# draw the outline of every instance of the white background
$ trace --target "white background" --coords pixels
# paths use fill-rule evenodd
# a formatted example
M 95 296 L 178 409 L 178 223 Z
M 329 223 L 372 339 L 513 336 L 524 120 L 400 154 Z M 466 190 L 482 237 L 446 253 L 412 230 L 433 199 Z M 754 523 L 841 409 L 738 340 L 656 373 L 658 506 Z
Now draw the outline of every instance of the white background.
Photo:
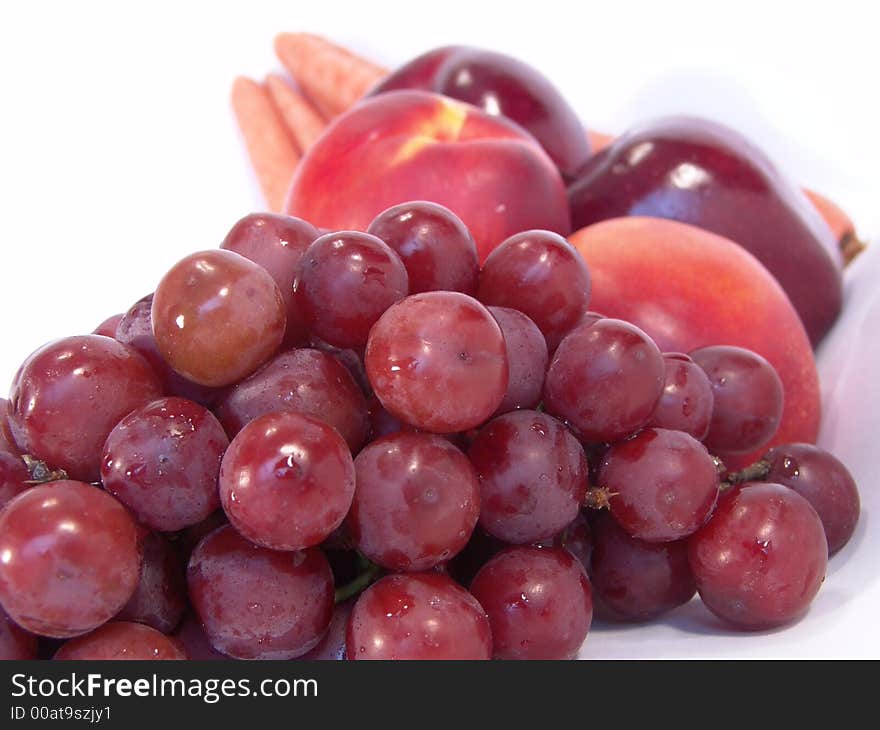
M 154 1 L 135 8 L 107 2 L 6 4 L 0 24 L 0 309 L 2 320 L 0 379 L 10 378 L 26 355 L 48 339 L 87 331 L 152 290 L 168 266 L 192 251 L 216 246 L 233 221 L 263 206 L 228 105 L 229 84 L 238 73 L 257 77 L 280 68 L 272 53 L 272 37 L 281 30 L 319 32 L 391 67 L 435 46 L 450 43 L 482 45 L 519 56 L 550 76 L 589 125 L 616 133 L 635 121 L 663 113 L 697 112 L 727 122 L 755 138 L 794 179 L 831 195 L 848 209 L 867 238 L 880 237 L 880 161 L 876 25 L 866 2 L 821 4 L 821 13 L 803 3 L 615 2 L 334 2 L 171 3 Z M 751 636 L 724 632 L 696 602 L 656 626 L 621 629 L 595 628 L 583 650 L 583 657 L 880 656 L 880 633 L 876 629 L 880 592 L 875 567 L 880 548 L 878 480 L 871 460 L 880 401 L 875 374 L 880 368 L 880 306 L 875 302 L 880 260 L 875 250 L 849 273 L 847 315 L 821 353 L 820 366 L 830 414 L 822 438 L 850 463 L 861 484 L 866 510 L 855 542 L 832 562 L 826 584 L 807 619 L 785 631 Z

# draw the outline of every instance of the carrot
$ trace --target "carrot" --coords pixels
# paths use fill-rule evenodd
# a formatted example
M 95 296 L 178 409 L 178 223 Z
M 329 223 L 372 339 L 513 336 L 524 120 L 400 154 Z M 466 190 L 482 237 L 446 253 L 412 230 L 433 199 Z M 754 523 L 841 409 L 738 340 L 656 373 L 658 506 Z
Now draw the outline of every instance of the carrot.
M 291 178 L 300 158 L 300 154 L 289 131 L 274 104 L 271 96 L 264 85 L 245 77 L 237 77 L 232 85 L 231 102 L 255 173 L 270 211 L 282 211 Z
M 377 82 L 388 74 L 387 70 L 319 36 L 306 33 L 282 33 L 275 37 L 275 52 L 281 62 L 291 74 L 305 94 L 325 117 L 330 119 L 351 107 Z
M 856 236 L 855 226 L 849 216 L 834 202 L 825 196 L 810 189 L 804 188 L 804 193 L 826 222 L 837 240 L 844 260 L 847 264 L 855 258 L 867 245 Z
M 268 74 L 265 83 L 275 105 L 301 153 L 305 153 L 322 133 L 328 124 L 306 98 L 286 82 L 279 74 Z

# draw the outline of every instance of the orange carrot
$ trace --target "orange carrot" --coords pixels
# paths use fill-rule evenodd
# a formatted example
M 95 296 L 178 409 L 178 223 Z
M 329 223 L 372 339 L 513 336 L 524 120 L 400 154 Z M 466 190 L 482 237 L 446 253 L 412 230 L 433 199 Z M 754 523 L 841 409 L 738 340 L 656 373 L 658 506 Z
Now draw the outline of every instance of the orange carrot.
M 291 178 L 300 158 L 299 152 L 267 89 L 262 84 L 244 77 L 238 77 L 232 85 L 231 102 L 254 170 L 270 210 L 277 212 L 282 210 Z
M 804 188 L 804 193 L 826 222 L 838 241 L 844 261 L 848 263 L 864 250 L 866 244 L 857 237 L 854 224 L 848 215 L 834 202 L 825 196 L 812 190 Z
M 609 146 L 614 142 L 615 136 L 592 129 L 587 129 L 587 135 L 592 153 L 594 154 Z
M 275 52 L 281 62 L 291 74 L 306 95 L 326 118 L 331 119 L 353 105 L 377 82 L 387 74 L 387 70 L 319 36 L 306 33 L 282 33 L 275 37 Z
M 328 124 L 306 98 L 288 84 L 284 78 L 276 74 L 268 74 L 265 83 L 275 105 L 301 153 L 305 153 L 322 133 Z

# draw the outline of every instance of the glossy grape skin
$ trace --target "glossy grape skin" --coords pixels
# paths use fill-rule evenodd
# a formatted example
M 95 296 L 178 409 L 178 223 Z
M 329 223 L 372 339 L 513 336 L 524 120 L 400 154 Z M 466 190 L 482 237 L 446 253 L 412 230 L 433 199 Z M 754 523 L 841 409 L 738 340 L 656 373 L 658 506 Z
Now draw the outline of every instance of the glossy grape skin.
M 184 568 L 176 548 L 164 537 L 156 533 L 148 533 L 141 541 L 143 560 L 138 584 L 130 600 L 116 616 L 114 620 L 134 622 L 145 624 L 164 634 L 170 634 L 178 625 L 188 606 Z
M 116 330 L 120 321 L 124 315 L 120 313 L 110 316 L 95 328 L 91 334 L 100 335 L 112 338 L 115 338 Z
M 127 603 L 137 586 L 141 564 L 138 527 L 122 505 L 102 490 L 80 482 L 66 480 L 36 486 L 14 498 L 0 514 L 0 602 L 13 620 L 27 630 L 45 636 L 64 638 L 90 631 L 110 619 Z
M 589 161 L 568 190 L 574 231 L 602 220 L 631 216 L 671 219 L 696 226 L 733 240 L 756 257 L 782 285 L 801 318 L 814 346 L 836 319 L 842 300 L 839 250 L 836 240 L 802 192 L 782 176 L 770 159 L 739 133 L 710 120 L 690 117 L 672 117 L 644 122 L 626 133 Z
M 115 426 L 105 442 L 101 476 L 105 489 L 129 508 L 142 523 L 153 529 L 166 532 L 177 531 L 200 522 L 219 507 L 217 483 L 221 459 L 229 441 L 220 423 L 211 412 L 196 403 L 181 398 L 171 397 L 154 401 L 130 413 Z
M 368 377 L 380 402 L 393 415 L 422 430 L 440 433 L 465 431 L 481 424 L 495 411 L 502 401 L 508 384 L 508 363 L 503 335 L 498 325 L 486 308 L 469 296 L 456 292 L 426 292 L 408 297 L 389 308 L 373 328 L 366 348 L 365 361 Z
M 511 660 L 544 659 L 570 659 L 576 656 L 588 633 L 592 620 L 592 593 L 589 581 L 582 565 L 567 550 L 526 546 L 506 548 L 487 562 L 472 581 L 471 591 L 489 615 L 494 645 L 494 658 Z
M 546 340 L 541 332 L 531 319 L 518 310 L 505 307 L 490 307 L 488 309 L 500 327 L 504 338 L 509 368 L 509 379 L 505 395 L 494 416 L 518 409 L 534 409 L 540 402 L 544 381 L 549 361 Z
M 370 443 L 355 459 L 357 487 L 347 522 L 350 533 L 359 549 L 367 558 L 391 571 L 423 571 L 449 559 L 465 546 L 477 522 L 480 508 L 480 488 L 475 471 L 468 459 L 443 437 L 431 434 L 399 432 Z
M 661 543 L 651 543 L 636 539 L 627 534 L 610 514 L 600 511 L 592 521 L 593 547 L 590 576 L 593 593 L 616 620 L 639 622 L 650 620 L 690 600 L 697 589 L 689 566 L 686 540 Z
M 215 408 L 215 413 L 230 436 L 234 437 L 246 424 L 262 415 L 281 410 L 291 410 L 321 418 L 335 428 L 344 438 L 353 452 L 358 451 L 366 439 L 368 427 L 366 399 L 346 368 L 333 356 L 315 349 L 303 348 L 282 352 L 253 375 L 228 391 Z
M 354 598 L 335 605 L 329 628 L 324 636 L 318 644 L 308 652 L 300 657 L 301 660 L 320 660 L 341 661 L 347 659 L 346 650 L 346 634 L 348 622 L 355 603 Z
M 20 627 L 8 616 L 1 606 L 0 609 L 0 661 L 19 660 L 33 660 L 38 658 L 38 638 Z
M 344 440 L 329 424 L 314 417 L 290 411 L 280 411 L 263 416 L 249 423 L 236 435 L 223 458 L 219 482 L 221 504 L 232 525 L 245 537 L 257 544 L 275 550 L 299 550 L 319 544 L 341 524 L 351 505 L 355 489 L 355 472 L 351 454 Z
M 303 254 L 308 247 L 321 234 L 313 225 L 299 218 L 271 213 L 252 213 L 237 221 L 230 230 L 221 244 L 220 249 L 233 251 L 258 264 L 268 272 L 278 287 L 285 305 L 286 321 L 284 345 L 290 347 L 303 344 L 307 338 L 308 330 L 307 325 L 293 294 L 293 282 Z
M 682 539 L 700 528 L 709 517 L 718 498 L 719 476 L 714 460 L 702 444 L 686 433 L 664 429 L 646 428 L 631 439 L 614 444 L 605 455 L 599 475 L 599 485 L 610 493 L 610 510 L 615 519 L 631 536 L 650 542 L 665 542 Z
M 112 339 L 97 335 L 69 337 L 52 342 L 35 351 L 23 364 L 13 383 L 9 401 L 9 425 L 20 450 L 44 461 L 52 468 L 63 468 L 71 478 L 90 482 L 99 480 L 102 446 L 110 431 L 124 415 L 162 395 L 161 384 L 147 361 L 133 349 Z
M 793 490 L 779 484 L 747 483 L 724 494 L 709 522 L 688 540 L 688 557 L 702 601 L 717 616 L 736 627 L 754 630 L 771 628 L 791 623 L 804 614 L 824 581 L 827 565 L 827 542 L 821 521 L 810 503 Z
M 486 613 L 474 597 L 448 577 L 435 573 L 411 573 L 387 576 L 375 583 L 360 595 L 349 619 L 346 638 L 346 653 L 350 660 L 489 660 L 492 653 L 492 638 Z
M 534 230 L 515 234 L 496 247 L 485 260 L 480 274 L 477 298 L 484 304 L 514 308 L 526 314 L 544 334 L 549 352 L 554 351 L 563 337 L 578 324 L 589 303 L 591 286 L 590 274 L 582 257 L 561 235 L 548 231 Z
M 0 451 L 6 451 L 13 454 L 18 454 L 19 450 L 9 427 L 8 419 L 9 409 L 9 402 L 4 398 L 0 398 Z
M 29 471 L 21 457 L 17 455 L 4 450 L 0 450 L 0 509 L 14 497 L 28 488 L 27 482 L 30 478 Z
M 437 92 L 475 105 L 489 114 L 505 116 L 519 124 L 535 137 L 565 177 L 572 177 L 588 161 L 591 152 L 587 135 L 578 115 L 549 80 L 534 68 L 514 57 L 479 48 L 451 46 L 435 49 L 413 60 L 385 78 L 370 93 L 375 94 L 396 89 L 414 88 Z
M 806 499 L 813 506 L 822 522 L 828 543 L 829 554 L 835 553 L 847 543 L 855 530 L 860 515 L 860 497 L 855 481 L 846 467 L 830 453 L 810 444 L 787 444 L 774 447 L 763 457 L 769 464 L 770 469 L 764 480 L 789 487 Z
M 238 534 L 232 526 L 227 525 L 218 529 L 203 539 L 191 556 L 188 571 L 188 582 L 190 599 L 213 646 L 224 654 L 241 659 L 290 659 L 306 653 L 320 641 L 329 626 L 333 609 L 333 579 L 329 564 L 318 548 L 294 552 L 273 551 L 253 544 Z
M 591 526 L 583 512 L 579 511 L 573 521 L 561 531 L 550 538 L 536 542 L 534 546 L 552 548 L 564 548 L 579 561 L 588 575 L 590 575 L 593 538 Z
M 285 306 L 280 290 L 266 269 L 234 252 L 225 250 L 208 250 L 187 256 L 172 267 L 161 280 L 155 291 L 151 312 L 153 332 L 161 355 L 173 369 L 188 379 L 205 386 L 220 387 L 230 385 L 251 374 L 274 354 L 281 344 L 286 328 Z
M 528 544 L 553 536 L 567 526 L 577 515 L 585 496 L 588 467 L 582 447 L 564 425 L 547 414 L 534 411 L 522 410 L 497 417 L 482 428 L 467 453 L 479 476 L 481 505 L 480 524 L 490 534 L 509 543 Z
M 436 203 L 425 201 L 413 201 L 394 206 L 379 214 L 366 230 L 383 241 L 398 254 L 408 273 L 409 293 L 413 294 L 428 291 L 457 291 L 470 295 L 475 294 L 479 269 L 479 260 L 475 242 L 464 223 L 449 209 Z
M 305 251 L 294 282 L 294 293 L 297 304 L 310 331 L 332 345 L 344 348 L 360 348 L 365 345 L 371 327 L 387 308 L 408 294 L 408 278 L 406 268 L 398 255 L 381 240 L 369 234 L 353 231 L 341 231 L 320 236 Z
M 136 301 L 123 315 L 114 334 L 115 339 L 134 348 L 147 359 L 159 377 L 166 394 L 186 398 L 209 407 L 223 390 L 202 385 L 189 380 L 172 368 L 161 355 L 152 329 L 152 304 L 154 295 L 150 294 Z
M 177 641 L 150 627 L 142 624 L 123 621 L 112 621 L 83 636 L 72 639 L 64 644 L 55 655 L 54 660 L 184 660 L 188 658 L 183 648 Z
M 662 354 L 653 341 L 640 329 L 619 319 L 603 318 L 591 323 L 581 324 L 561 342 L 551 360 L 544 386 L 544 405 L 547 412 L 566 422 L 584 442 L 612 442 L 632 434 L 648 423 L 663 393 L 665 370 Z
M 664 353 L 665 377 L 663 394 L 648 425 L 673 430 L 684 431 L 700 441 L 705 439 L 709 431 L 714 403 L 713 391 L 707 375 L 689 356 L 677 353 Z
M 308 347 L 316 349 L 331 355 L 347 369 L 366 398 L 373 394 L 366 375 L 363 359 L 363 347 L 356 351 L 350 348 L 339 348 L 328 344 L 312 333 L 308 339 Z
M 691 352 L 690 356 L 706 373 L 712 386 L 714 403 L 709 432 L 704 441 L 709 449 L 718 454 L 738 454 L 748 452 L 767 444 L 777 431 L 782 417 L 784 400 L 783 385 L 774 367 L 758 354 L 744 348 L 718 345 L 701 348 Z
M 189 614 L 184 619 L 174 635 L 175 640 L 179 642 L 190 660 L 199 661 L 229 661 L 233 658 L 228 656 L 213 647 L 197 616 Z

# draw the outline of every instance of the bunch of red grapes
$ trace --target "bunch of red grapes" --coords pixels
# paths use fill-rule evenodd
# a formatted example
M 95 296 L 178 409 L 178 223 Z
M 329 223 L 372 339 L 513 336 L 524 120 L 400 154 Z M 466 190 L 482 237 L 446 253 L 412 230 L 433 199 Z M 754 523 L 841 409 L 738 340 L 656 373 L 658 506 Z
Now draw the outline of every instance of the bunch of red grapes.
M 836 458 L 810 444 L 778 445 L 751 468 L 728 474 L 723 458 L 752 452 L 770 442 L 780 422 L 784 396 L 781 381 L 766 359 L 738 347 L 711 346 L 688 353 L 663 353 L 639 327 L 590 311 L 590 273 L 577 251 L 556 233 L 527 230 L 492 251 L 481 268 L 472 236 L 454 213 L 434 203 L 412 202 L 382 212 L 366 232 L 320 232 L 303 220 L 270 214 L 250 215 L 235 224 L 220 248 L 191 255 L 174 265 L 151 294 L 91 334 L 49 342 L 26 359 L 13 380 L 0 446 L 0 658 L 135 658 L 564 659 L 579 654 L 594 614 L 618 621 L 647 621 L 700 595 L 707 608 L 733 626 L 759 630 L 792 622 L 805 612 L 824 579 L 828 555 L 847 542 L 858 519 L 859 497 L 850 474 Z

